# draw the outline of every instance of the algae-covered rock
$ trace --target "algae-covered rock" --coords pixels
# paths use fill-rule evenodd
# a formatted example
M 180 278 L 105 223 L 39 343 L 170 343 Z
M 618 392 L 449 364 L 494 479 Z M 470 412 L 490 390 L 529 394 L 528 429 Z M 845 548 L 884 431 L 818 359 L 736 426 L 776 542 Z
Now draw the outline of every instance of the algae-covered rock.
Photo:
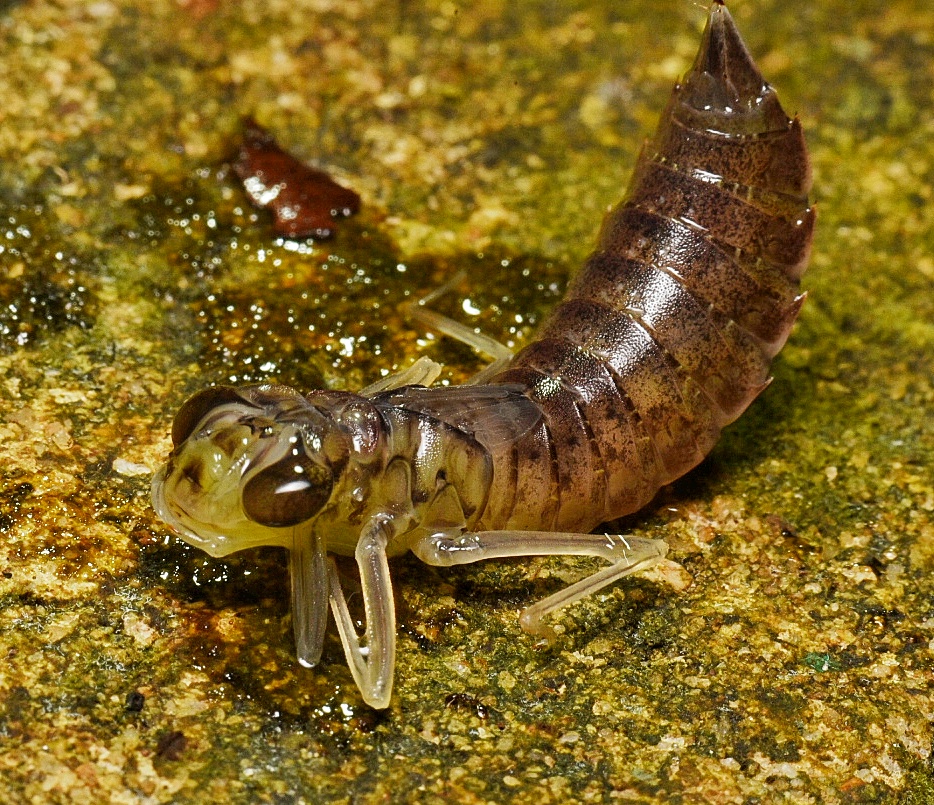
M 623 526 L 634 535 L 665 537 L 685 576 L 637 576 L 557 616 L 557 640 L 543 646 L 519 630 L 517 611 L 595 567 L 585 560 L 532 559 L 441 571 L 406 558 L 393 563 L 400 627 L 395 699 L 379 714 L 362 703 L 333 634 L 318 668 L 304 669 L 293 658 L 285 553 L 270 548 L 213 560 L 170 536 L 149 507 L 149 477 L 169 452 L 171 417 L 188 394 L 210 383 L 278 380 L 303 387 L 359 388 L 424 354 L 447 365 L 444 381 L 461 382 L 483 363 L 466 348 L 431 337 L 402 316 L 402 307 L 464 270 L 468 278 L 438 308 L 513 346 L 526 342 L 594 242 L 603 212 L 621 196 L 638 150 L 697 45 L 705 12 L 686 3 L 411 3 L 172 0 L 0 4 L 0 573 L 0 788 L 10 802 L 803 802 L 929 802 L 934 711 L 934 251 L 933 10 L 911 3 L 739 4 L 731 9 L 764 73 L 805 127 L 814 161 L 818 226 L 803 312 L 766 391 L 702 465 Z M 279 240 L 231 172 L 243 118 L 253 116 L 290 153 L 362 195 L 362 209 L 326 243 Z

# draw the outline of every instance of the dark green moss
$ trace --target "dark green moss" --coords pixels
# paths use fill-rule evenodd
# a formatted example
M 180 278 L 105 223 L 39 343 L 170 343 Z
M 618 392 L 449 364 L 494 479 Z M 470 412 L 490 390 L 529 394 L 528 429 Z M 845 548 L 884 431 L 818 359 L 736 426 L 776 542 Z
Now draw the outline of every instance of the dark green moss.
M 35 203 L 16 205 L 6 208 L 0 220 L 0 254 L 5 268 L 0 277 L 0 351 L 11 352 L 49 338 L 70 327 L 89 329 L 93 326 L 98 306 L 93 290 L 95 270 L 87 254 L 75 249 L 59 221 L 53 219 L 45 205 Z

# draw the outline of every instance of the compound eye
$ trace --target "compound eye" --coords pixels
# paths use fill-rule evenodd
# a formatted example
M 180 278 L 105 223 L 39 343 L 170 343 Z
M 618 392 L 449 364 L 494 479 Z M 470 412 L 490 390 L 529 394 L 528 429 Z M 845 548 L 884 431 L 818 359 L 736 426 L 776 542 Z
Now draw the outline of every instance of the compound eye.
M 330 472 L 310 459 L 298 450 L 253 476 L 245 485 L 242 494 L 243 508 L 249 518 L 255 522 L 269 527 L 284 527 L 297 525 L 316 516 L 330 497 L 333 482 Z
M 208 413 L 216 407 L 226 404 L 244 401 L 235 388 L 230 386 L 218 386 L 205 389 L 192 396 L 182 405 L 173 422 L 172 433 L 173 446 L 177 447 L 191 436 Z

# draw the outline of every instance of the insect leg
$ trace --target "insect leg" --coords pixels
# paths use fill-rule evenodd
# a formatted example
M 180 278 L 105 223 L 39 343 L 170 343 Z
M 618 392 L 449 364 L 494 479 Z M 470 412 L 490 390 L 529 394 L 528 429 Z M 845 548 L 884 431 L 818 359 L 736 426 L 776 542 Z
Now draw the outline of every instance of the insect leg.
M 483 532 L 450 534 L 438 533 L 420 539 L 410 548 L 425 563 L 440 566 L 465 564 L 488 559 L 535 555 L 578 555 L 595 556 L 611 562 L 610 566 L 599 571 L 525 609 L 520 616 L 520 625 L 525 631 L 546 636 L 552 631 L 540 622 L 545 615 L 590 594 L 623 577 L 648 568 L 663 558 L 667 552 L 667 544 L 662 540 L 612 535 L 522 531 L 487 531 Z
M 313 667 L 319 661 L 322 651 L 328 611 L 328 577 L 324 541 L 313 532 L 296 528 L 293 533 L 293 542 L 290 553 L 290 566 L 293 628 L 298 661 L 305 667 Z
M 341 587 L 334 558 L 329 558 L 328 573 L 330 584 L 330 601 L 350 669 L 365 701 L 374 708 L 386 708 L 390 703 L 395 657 L 396 626 L 392 587 L 385 547 L 389 538 L 388 522 L 376 519 L 362 534 L 355 551 L 355 557 L 360 573 L 366 625 L 363 639 L 358 635 Z
M 429 386 L 435 381 L 442 371 L 442 365 L 432 360 L 426 356 L 422 356 L 406 369 L 389 375 L 367 386 L 358 393 L 362 396 L 371 397 L 379 393 L 403 387 L 409 385 L 418 385 Z
M 554 634 L 550 627 L 542 624 L 542 618 L 562 607 L 595 593 L 604 587 L 628 575 L 649 568 L 665 556 L 664 551 L 658 551 L 653 555 L 639 555 L 634 553 L 603 569 L 525 608 L 520 614 L 519 620 L 521 628 L 528 633 L 549 638 Z
M 513 351 L 505 345 L 456 320 L 430 309 L 426 306 L 447 292 L 464 278 L 464 272 L 458 272 L 452 279 L 420 299 L 408 305 L 406 309 L 407 314 L 427 328 L 462 342 L 475 350 L 492 358 L 493 362 L 470 379 L 469 384 L 480 383 L 503 368 L 513 356 Z

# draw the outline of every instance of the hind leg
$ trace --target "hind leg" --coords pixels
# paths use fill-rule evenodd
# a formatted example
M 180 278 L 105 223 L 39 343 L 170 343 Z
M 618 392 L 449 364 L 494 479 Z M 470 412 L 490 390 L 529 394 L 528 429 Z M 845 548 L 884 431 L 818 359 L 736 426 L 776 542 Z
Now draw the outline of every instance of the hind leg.
M 490 364 L 472 377 L 468 382 L 472 384 L 480 384 L 504 367 L 514 355 L 513 351 L 505 345 L 458 321 L 430 309 L 427 305 L 446 293 L 459 283 L 465 276 L 463 272 L 459 272 L 450 280 L 424 297 L 407 306 L 408 315 L 429 329 L 454 339 L 493 359 Z
M 663 540 L 613 535 L 520 531 L 488 531 L 449 534 L 439 533 L 419 539 L 412 547 L 413 552 L 427 564 L 442 566 L 465 564 L 488 559 L 538 555 L 572 555 L 595 556 L 611 562 L 609 566 L 526 608 L 520 615 L 520 626 L 529 633 L 547 636 L 552 631 L 542 623 L 542 618 L 560 608 L 589 595 L 626 576 L 648 568 L 664 558 L 668 549 Z

